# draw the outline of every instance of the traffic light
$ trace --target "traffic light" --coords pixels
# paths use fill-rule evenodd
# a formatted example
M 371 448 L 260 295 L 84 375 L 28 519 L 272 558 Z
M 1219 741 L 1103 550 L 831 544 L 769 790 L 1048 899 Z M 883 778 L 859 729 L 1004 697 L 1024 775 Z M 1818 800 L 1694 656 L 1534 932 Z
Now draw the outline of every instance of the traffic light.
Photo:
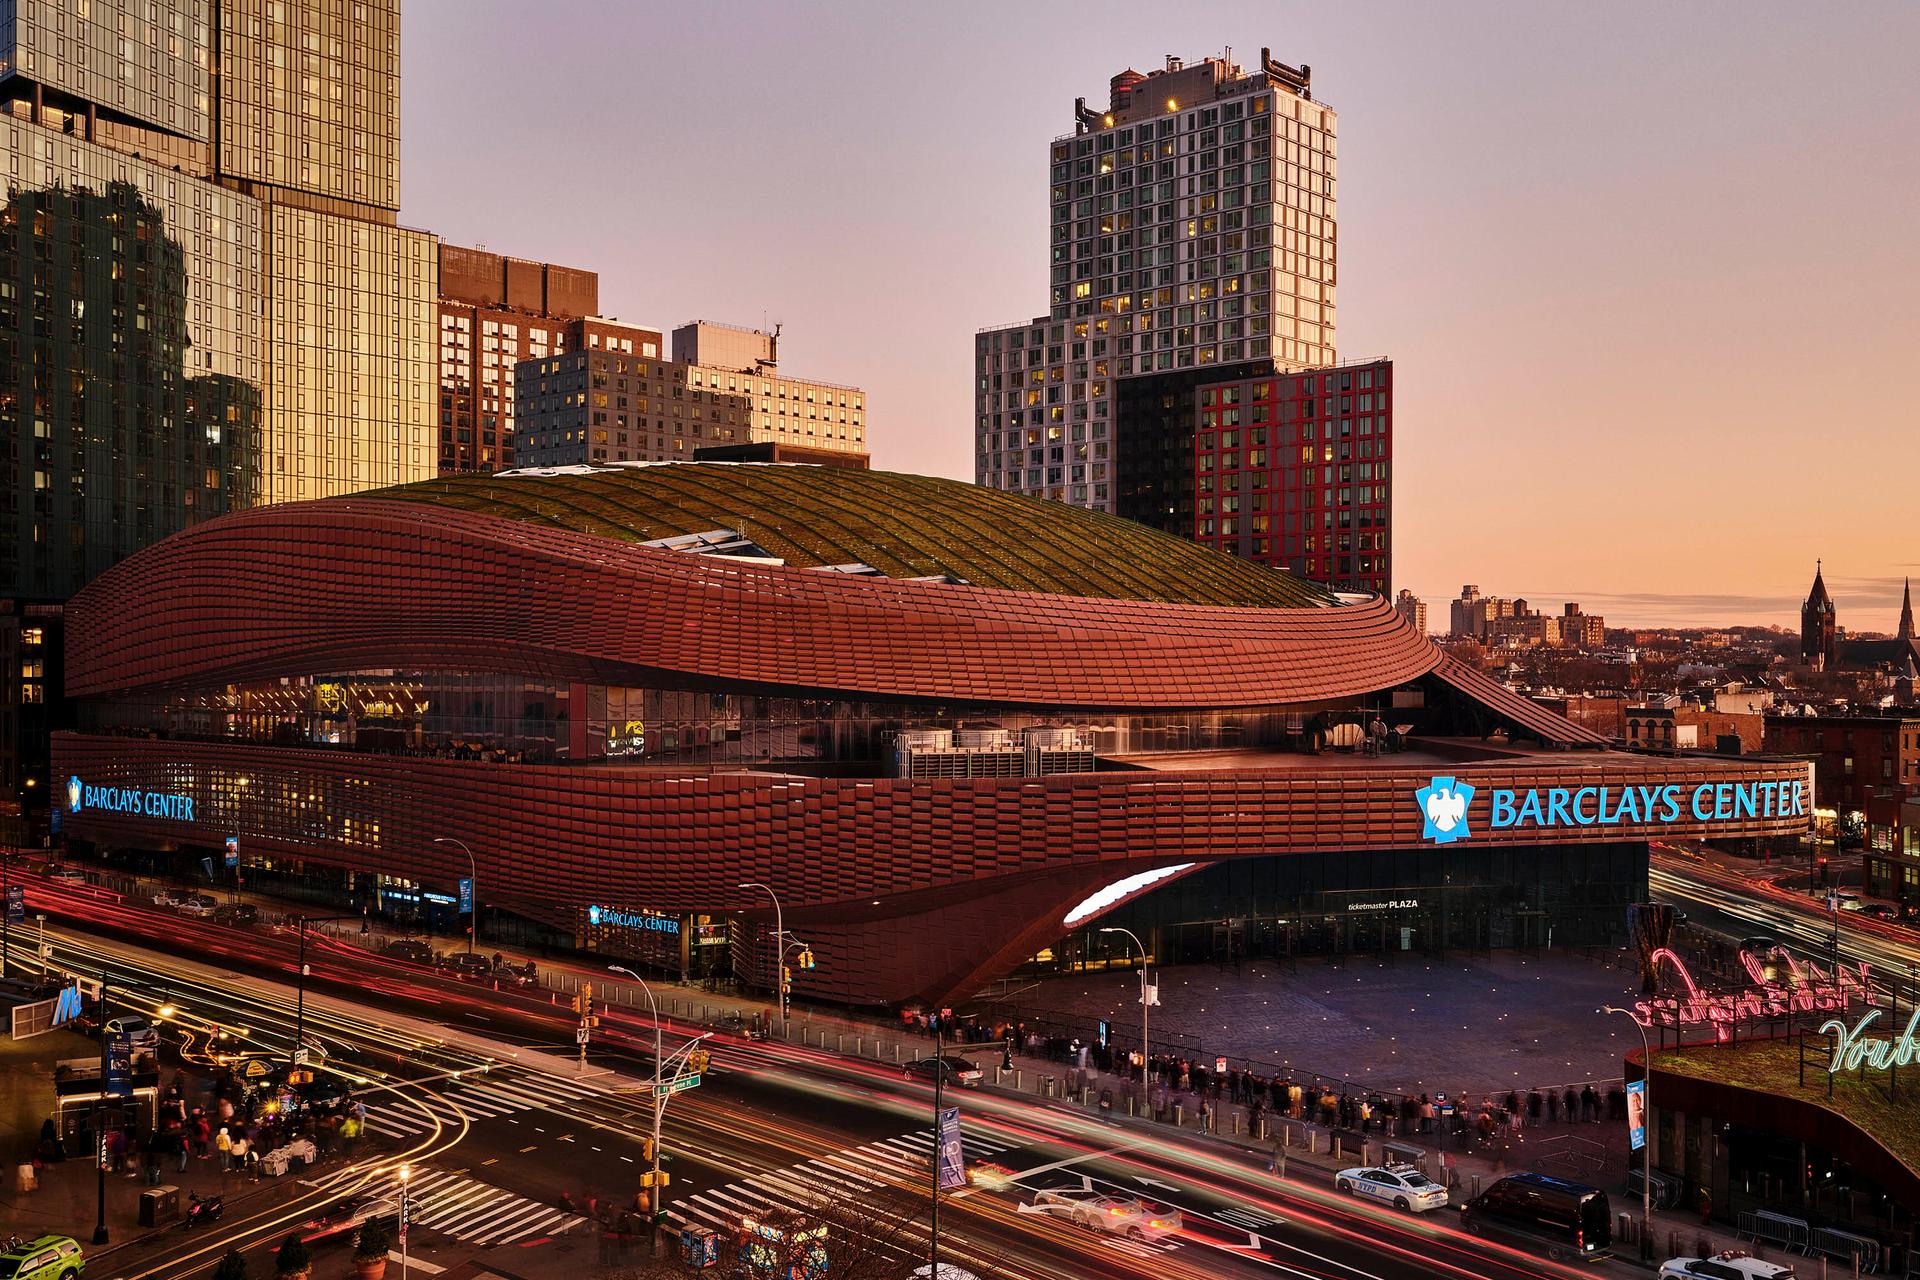
M 791 977 L 792 971 L 790 966 L 782 965 L 782 974 L 781 989 L 783 994 L 790 994 L 792 990 L 792 986 Z
M 814 955 L 810 948 L 802 950 L 797 957 L 797 961 L 800 967 L 805 970 L 813 970 L 817 966 Z
M 706 1072 L 711 1060 L 711 1055 L 709 1051 L 703 1050 L 693 1050 L 688 1057 L 688 1068 L 692 1073 L 699 1074 Z
M 654 1143 L 652 1137 L 642 1137 L 642 1162 L 650 1164 L 653 1159 Z

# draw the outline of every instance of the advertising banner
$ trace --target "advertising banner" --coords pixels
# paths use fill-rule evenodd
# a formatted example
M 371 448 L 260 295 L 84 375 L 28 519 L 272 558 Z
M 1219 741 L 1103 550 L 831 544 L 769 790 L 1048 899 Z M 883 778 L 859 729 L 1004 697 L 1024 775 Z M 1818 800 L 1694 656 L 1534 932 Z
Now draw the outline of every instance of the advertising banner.
M 24 887 L 17 885 L 12 885 L 7 887 L 5 909 L 8 923 L 23 923 L 25 914 L 24 905 Z
M 461 914 L 469 914 L 473 913 L 474 887 L 474 882 L 472 878 L 463 877 L 458 880 L 458 909 Z
M 107 1056 L 107 1072 L 103 1092 L 107 1096 L 130 1097 L 132 1090 L 132 1049 L 130 1035 L 124 1031 L 110 1034 Z
M 1646 1146 L 1646 1081 L 1642 1079 L 1627 1082 L 1627 1118 L 1631 1149 L 1637 1151 Z
M 964 1152 L 960 1129 L 958 1107 L 941 1108 L 938 1126 L 938 1185 L 940 1190 L 952 1190 L 966 1185 Z

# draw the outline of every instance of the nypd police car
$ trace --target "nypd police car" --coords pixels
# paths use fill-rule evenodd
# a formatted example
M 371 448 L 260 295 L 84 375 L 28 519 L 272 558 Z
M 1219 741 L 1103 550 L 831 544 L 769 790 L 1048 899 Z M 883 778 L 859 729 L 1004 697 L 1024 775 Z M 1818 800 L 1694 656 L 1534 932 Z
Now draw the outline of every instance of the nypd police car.
M 1673 1258 L 1663 1264 L 1659 1272 L 1660 1280 L 1794 1280 L 1796 1273 L 1791 1266 L 1773 1263 L 1754 1258 L 1742 1251 L 1735 1250 L 1721 1253 L 1708 1258 L 1688 1257 Z
M 1395 1164 L 1383 1166 L 1351 1168 L 1338 1172 L 1335 1181 L 1336 1189 L 1344 1194 L 1373 1199 L 1403 1210 L 1423 1212 L 1445 1207 L 1448 1203 L 1448 1193 L 1445 1187 L 1430 1180 L 1412 1165 Z

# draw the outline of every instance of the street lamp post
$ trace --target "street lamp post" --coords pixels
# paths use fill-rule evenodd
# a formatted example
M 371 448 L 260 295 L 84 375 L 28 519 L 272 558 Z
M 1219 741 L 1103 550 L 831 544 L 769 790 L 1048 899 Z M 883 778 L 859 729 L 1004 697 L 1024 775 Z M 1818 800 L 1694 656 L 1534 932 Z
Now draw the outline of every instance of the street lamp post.
M 307 917 L 303 915 L 298 918 L 297 994 L 295 1035 L 289 1049 L 288 1072 L 290 1082 L 304 1055 L 304 994 L 308 970 L 305 958 Z
M 108 1243 L 109 1235 L 106 1223 L 105 1200 L 107 1146 L 105 1127 L 105 1103 L 109 1080 L 109 1054 L 113 1036 L 109 1029 L 109 992 L 106 969 L 103 964 L 97 1011 L 101 1044 L 100 1073 L 94 1107 L 94 1139 L 97 1176 L 97 1219 L 91 1243 L 99 1246 Z
M 448 837 L 435 837 L 432 842 L 436 844 L 450 844 L 458 846 L 469 857 L 470 869 L 469 883 L 472 896 L 468 945 L 467 950 L 469 955 L 473 954 L 477 933 L 480 902 L 477 881 L 477 864 L 469 847 L 460 839 Z
M 787 1015 L 788 1002 L 785 975 L 785 935 L 782 909 L 777 893 L 768 885 L 757 881 L 740 884 L 740 889 L 756 889 L 766 891 L 773 900 L 776 913 L 776 954 L 775 975 L 779 1005 L 779 1011 L 782 1039 L 786 1039 L 788 1034 Z
M 662 1202 L 658 1190 L 661 1154 L 662 1123 L 665 1100 L 660 1091 L 662 1066 L 664 1060 L 662 1027 L 655 997 L 649 984 L 636 972 L 623 966 L 609 965 L 609 971 L 626 975 L 639 984 L 648 999 L 655 1033 L 654 1074 L 653 1082 L 650 1199 L 649 1209 L 657 1209 Z
M 1618 1014 L 1628 1016 L 1633 1022 L 1640 1034 L 1643 1046 L 1643 1106 L 1647 1133 L 1644 1147 L 1643 1184 L 1643 1218 L 1641 1226 L 1641 1250 L 1643 1259 L 1651 1258 L 1651 1208 L 1652 1170 L 1658 1126 L 1653 1123 L 1651 1104 L 1651 1058 L 1646 1026 L 1631 1010 L 1608 1005 L 1598 1011 L 1604 1014 Z
M 407 1235 L 410 1216 L 410 1206 L 409 1199 L 410 1165 L 402 1164 L 399 1169 L 399 1176 L 401 1187 L 400 1219 L 398 1229 L 399 1241 L 401 1252 L 401 1280 L 406 1280 L 408 1269 L 408 1242 Z
M 1141 1056 L 1142 1078 L 1142 1099 L 1144 1102 L 1148 1081 L 1148 1065 L 1150 1056 L 1148 1032 L 1149 1005 L 1148 1000 L 1148 960 L 1147 951 L 1140 939 L 1130 929 L 1123 927 L 1101 927 L 1099 933 L 1125 933 L 1140 950 L 1142 958 L 1141 981 L 1142 1027 L 1142 1052 Z

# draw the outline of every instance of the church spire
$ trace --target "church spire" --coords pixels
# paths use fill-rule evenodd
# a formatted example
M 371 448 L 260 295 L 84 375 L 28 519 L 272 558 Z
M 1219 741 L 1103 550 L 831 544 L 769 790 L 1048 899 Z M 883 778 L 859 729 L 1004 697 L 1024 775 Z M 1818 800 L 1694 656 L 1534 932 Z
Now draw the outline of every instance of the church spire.
M 1902 610 L 1899 621 L 1897 635 L 1899 639 L 1908 640 L 1916 638 L 1915 624 L 1911 594 L 1911 581 L 1909 577 L 1906 581 Z
M 1837 634 L 1836 608 L 1824 584 L 1822 563 L 1817 560 L 1815 579 L 1801 611 L 1801 658 L 1818 669 L 1831 669 L 1834 663 Z

